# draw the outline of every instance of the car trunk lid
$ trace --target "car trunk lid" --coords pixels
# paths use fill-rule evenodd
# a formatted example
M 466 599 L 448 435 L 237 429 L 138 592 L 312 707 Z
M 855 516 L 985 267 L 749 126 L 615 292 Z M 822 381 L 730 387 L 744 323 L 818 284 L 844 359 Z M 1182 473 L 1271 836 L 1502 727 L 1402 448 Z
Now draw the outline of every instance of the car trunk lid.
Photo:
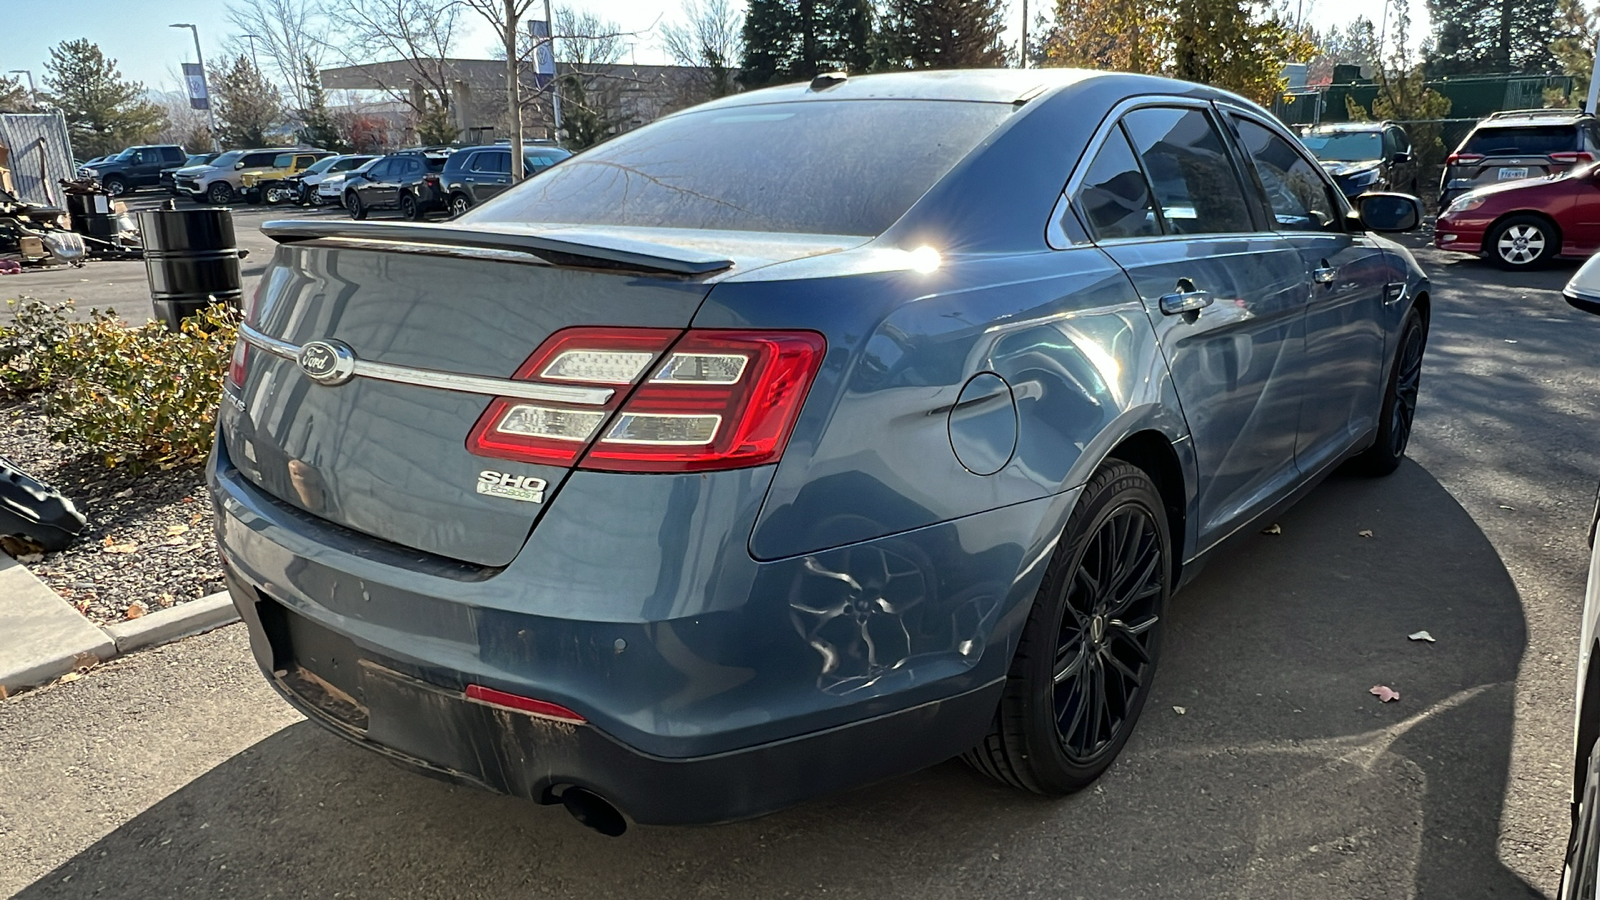
M 772 260 L 839 248 L 826 241 L 781 240 L 782 253 L 759 243 L 699 239 L 692 247 L 632 236 L 553 229 L 486 232 L 441 225 L 269 222 L 268 233 L 283 243 L 264 278 L 244 330 L 248 344 L 241 386 L 231 386 L 221 431 L 229 456 L 248 480 L 283 502 L 338 525 L 429 554 L 491 567 L 509 564 L 570 471 L 563 466 L 491 458 L 468 452 L 468 436 L 494 398 L 525 388 L 571 399 L 573 386 L 509 381 L 547 337 L 581 325 L 657 329 L 670 336 L 685 329 L 718 276 Z

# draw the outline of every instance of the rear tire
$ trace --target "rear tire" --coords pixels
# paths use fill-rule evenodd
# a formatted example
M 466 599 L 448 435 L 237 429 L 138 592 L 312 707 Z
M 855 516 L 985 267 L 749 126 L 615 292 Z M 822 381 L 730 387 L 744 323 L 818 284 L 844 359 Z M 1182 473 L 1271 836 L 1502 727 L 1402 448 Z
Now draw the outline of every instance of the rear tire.
M 425 217 L 421 206 L 414 194 L 404 193 L 399 196 L 398 206 L 401 217 L 408 221 L 420 221 Z
M 1420 311 L 1414 308 L 1409 311 L 1400 331 L 1400 336 L 1381 407 L 1378 432 L 1373 445 L 1353 459 L 1353 464 L 1362 473 L 1376 477 L 1386 476 L 1397 470 L 1403 460 L 1411 432 L 1420 389 L 1422 362 L 1426 339 Z
M 1156 668 L 1172 582 L 1172 553 L 1164 502 L 1148 475 L 1136 466 L 1113 458 L 1086 485 L 1058 543 L 1022 633 L 990 734 L 962 757 L 979 771 L 1017 788 L 1043 794 L 1068 794 L 1092 784 L 1111 764 L 1129 739 L 1145 702 Z
M 368 209 L 361 199 L 359 194 L 354 191 L 346 195 L 346 207 L 349 212 L 352 219 L 359 220 L 363 220 L 367 218 L 368 214 Z
M 1493 262 L 1502 269 L 1523 270 L 1540 268 L 1560 251 L 1560 235 L 1553 223 L 1541 217 L 1532 215 L 1517 215 L 1508 218 L 1494 228 L 1485 243 L 1485 250 Z
M 472 201 L 463 193 L 454 193 L 450 199 L 450 213 L 453 218 L 463 215 L 472 208 Z

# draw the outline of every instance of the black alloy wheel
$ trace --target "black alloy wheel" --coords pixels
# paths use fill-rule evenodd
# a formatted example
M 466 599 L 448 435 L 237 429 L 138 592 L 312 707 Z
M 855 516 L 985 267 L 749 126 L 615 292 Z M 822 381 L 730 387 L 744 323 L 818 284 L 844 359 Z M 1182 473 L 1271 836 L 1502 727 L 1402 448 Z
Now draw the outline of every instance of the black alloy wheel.
M 1085 788 L 1107 769 L 1129 739 L 1148 696 L 1158 660 L 1167 605 L 1172 591 L 1172 549 L 1164 503 L 1148 475 L 1135 465 L 1112 459 L 1089 481 L 1069 519 L 1028 618 L 990 736 L 963 757 L 977 769 L 1010 785 L 1040 793 L 1064 794 Z
M 1369 475 L 1384 476 L 1398 469 L 1407 448 L 1420 395 L 1420 385 L 1426 341 L 1426 333 L 1420 311 L 1412 308 L 1403 322 L 1397 349 L 1380 411 L 1378 430 L 1373 446 L 1355 458 L 1354 465 Z
M 402 218 L 409 221 L 420 221 L 423 217 L 421 206 L 415 195 L 408 193 L 402 193 L 399 198 L 398 205 L 399 211 Z

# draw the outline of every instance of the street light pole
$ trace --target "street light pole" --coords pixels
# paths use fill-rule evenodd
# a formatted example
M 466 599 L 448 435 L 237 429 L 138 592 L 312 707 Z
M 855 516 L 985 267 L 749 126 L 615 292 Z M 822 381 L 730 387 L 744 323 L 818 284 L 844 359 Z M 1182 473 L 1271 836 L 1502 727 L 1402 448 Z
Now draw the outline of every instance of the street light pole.
M 176 23 L 169 26 L 175 28 L 186 28 L 192 31 L 202 83 L 206 93 L 208 120 L 208 124 L 213 140 L 213 150 L 220 150 L 220 143 L 216 128 L 214 110 L 211 100 L 208 81 L 197 27 L 193 24 L 183 23 Z
M 255 40 L 261 39 L 261 36 L 251 33 L 241 35 L 248 40 L 253 64 L 259 74 L 260 70 L 259 59 L 257 55 Z
M 38 94 L 31 70 L 25 69 L 19 69 L 15 70 L 9 70 L 6 74 L 25 74 L 28 80 L 30 95 L 30 100 L 36 108 L 39 106 Z
M 1029 68 L 1028 27 L 1028 4 L 1027 0 L 1022 0 L 1021 56 L 1020 67 L 1024 69 Z
M 1595 59 L 1589 83 L 1587 102 L 1584 108 L 1584 112 L 1595 115 L 1597 99 L 1600 99 L 1600 40 L 1597 40 Z
M 548 43 L 552 68 L 552 78 L 551 87 L 554 134 L 556 141 L 560 142 L 562 117 L 561 112 L 561 96 L 559 76 L 559 66 L 555 52 L 555 27 L 551 11 L 551 5 L 550 0 L 544 0 L 544 8 L 548 34 L 546 39 Z

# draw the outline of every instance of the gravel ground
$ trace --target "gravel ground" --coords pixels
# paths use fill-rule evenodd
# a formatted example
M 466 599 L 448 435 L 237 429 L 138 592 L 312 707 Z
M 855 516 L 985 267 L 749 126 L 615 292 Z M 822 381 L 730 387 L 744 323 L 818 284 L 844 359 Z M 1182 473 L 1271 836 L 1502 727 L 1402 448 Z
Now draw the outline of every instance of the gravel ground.
M 136 473 L 125 468 L 108 469 L 93 456 L 77 455 L 50 440 L 35 403 L 0 399 L 0 454 L 29 474 L 66 494 L 89 520 L 85 532 L 71 548 L 28 563 L 30 570 L 98 625 L 128 618 L 130 606 L 137 603 L 146 613 L 225 589 L 212 535 L 212 512 L 204 491 L 202 466 L 186 466 L 163 471 L 155 468 Z

